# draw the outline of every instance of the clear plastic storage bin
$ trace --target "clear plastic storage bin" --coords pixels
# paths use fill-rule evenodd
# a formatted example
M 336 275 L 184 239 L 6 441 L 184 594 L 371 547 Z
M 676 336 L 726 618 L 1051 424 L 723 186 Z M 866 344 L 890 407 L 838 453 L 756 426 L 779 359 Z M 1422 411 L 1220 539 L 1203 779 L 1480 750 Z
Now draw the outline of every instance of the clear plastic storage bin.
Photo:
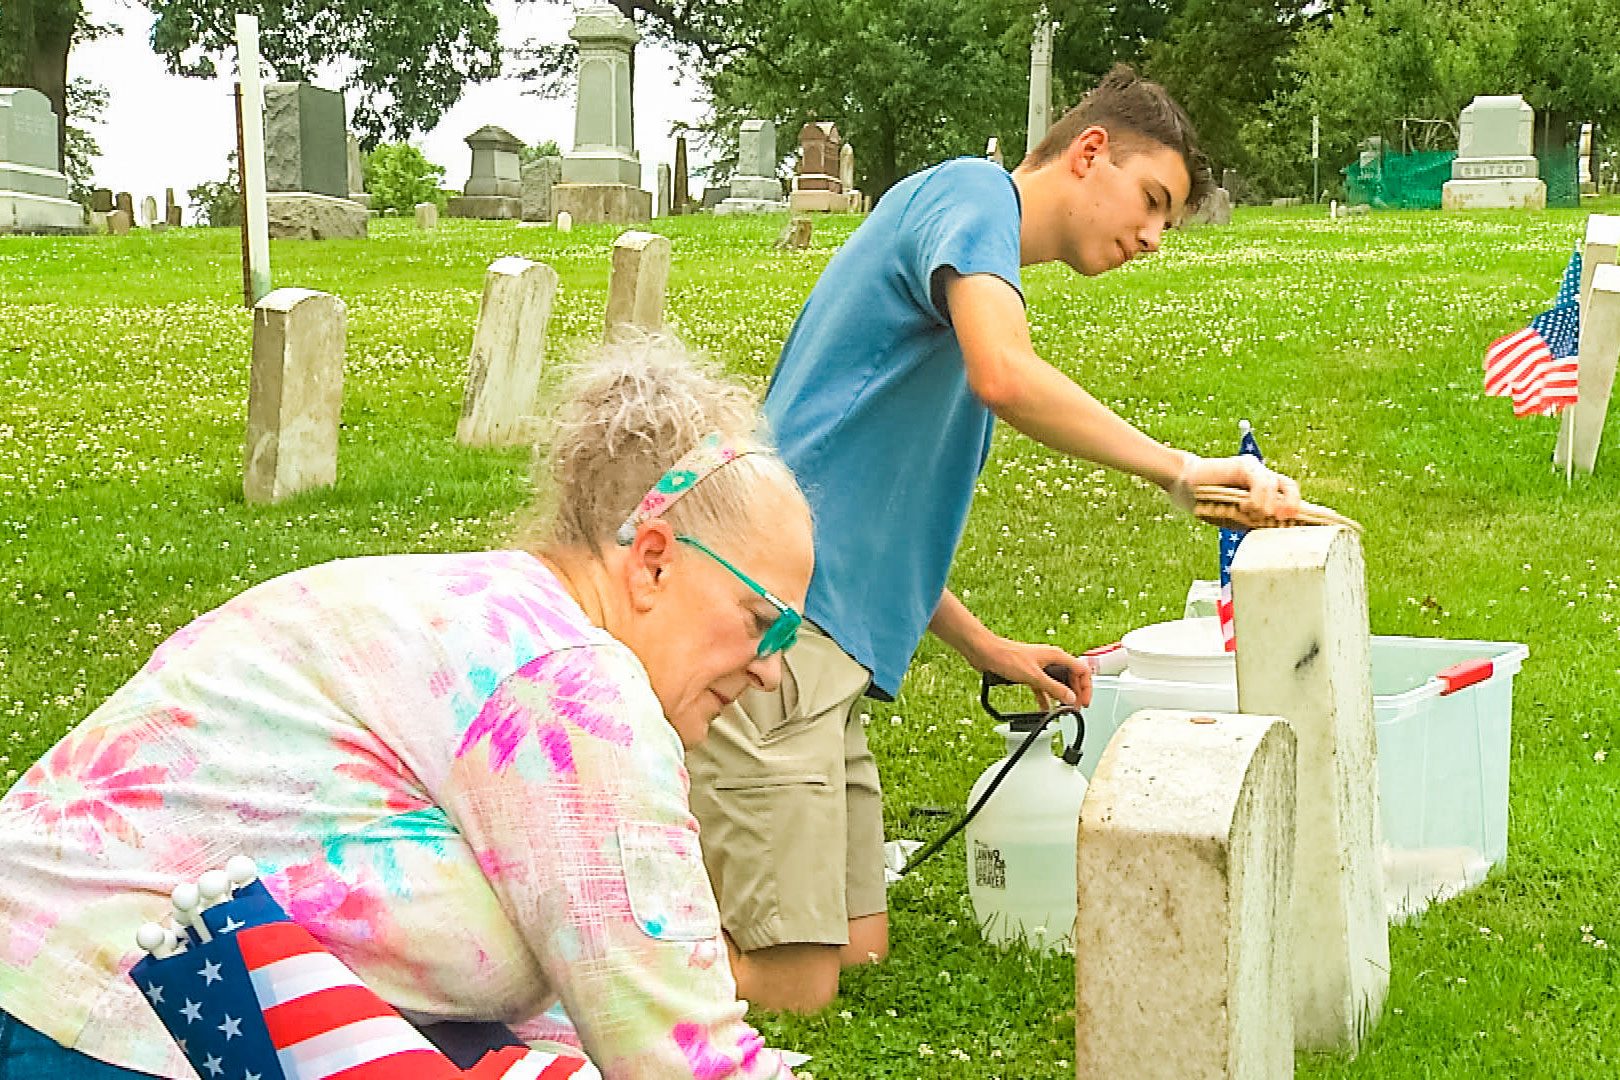
M 1481 882 L 1489 868 L 1505 861 L 1513 680 L 1529 650 L 1519 643 L 1374 636 L 1371 641 L 1371 672 L 1376 730 L 1387 905 L 1392 919 L 1408 916 Z M 1086 732 L 1080 769 L 1089 778 L 1109 739 L 1126 718 L 1145 707 L 1230 711 L 1236 702 L 1233 686 L 1136 679 L 1128 671 L 1096 677 L 1093 704 L 1085 710 Z

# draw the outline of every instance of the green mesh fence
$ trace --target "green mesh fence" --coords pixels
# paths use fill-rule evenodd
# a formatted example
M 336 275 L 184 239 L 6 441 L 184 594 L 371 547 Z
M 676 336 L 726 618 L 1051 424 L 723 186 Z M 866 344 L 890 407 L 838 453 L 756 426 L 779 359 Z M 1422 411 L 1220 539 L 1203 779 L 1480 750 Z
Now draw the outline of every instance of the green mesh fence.
M 1347 199 L 1350 204 L 1365 203 L 1377 208 L 1402 209 L 1436 209 L 1440 207 L 1443 186 L 1451 177 L 1451 163 L 1457 155 L 1454 151 L 1418 151 L 1405 154 L 1385 153 L 1371 157 L 1365 165 L 1357 161 L 1344 169 Z
M 1580 207 L 1578 172 L 1578 145 L 1548 148 L 1537 155 L 1539 176 L 1546 184 L 1546 202 L 1548 207 Z
M 1350 204 L 1366 203 L 1376 208 L 1399 209 L 1432 209 L 1441 207 L 1443 186 L 1451 177 L 1451 164 L 1457 155 L 1451 151 L 1419 151 L 1406 154 L 1385 153 L 1370 157 L 1366 164 L 1354 163 L 1344 169 L 1347 200 Z M 1578 146 L 1569 145 L 1550 148 L 1537 155 L 1539 176 L 1547 185 L 1547 207 L 1579 207 Z

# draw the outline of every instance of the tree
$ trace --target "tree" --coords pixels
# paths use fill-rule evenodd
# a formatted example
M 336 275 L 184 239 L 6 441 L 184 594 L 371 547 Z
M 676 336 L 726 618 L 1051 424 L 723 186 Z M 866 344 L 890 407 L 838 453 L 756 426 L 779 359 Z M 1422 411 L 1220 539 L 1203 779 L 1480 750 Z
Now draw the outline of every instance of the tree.
M 1244 124 L 1256 118 L 1262 105 L 1286 86 L 1286 60 L 1301 30 L 1311 21 L 1306 11 L 1324 12 L 1320 5 L 1303 6 L 1299 0 L 1186 0 L 1158 31 L 1159 36 L 1146 44 L 1146 73 L 1164 85 L 1186 109 L 1218 176 L 1223 165 L 1249 170 L 1251 163 L 1239 136 Z
M 235 150 L 228 155 L 228 171 L 224 180 L 205 182 L 189 189 L 188 195 L 195 209 L 197 218 L 205 224 L 213 227 L 240 226 L 241 220 L 240 184 Z
M 310 81 L 323 69 L 339 68 L 347 73 L 342 85 L 352 110 L 352 122 L 366 150 L 387 138 L 402 140 L 433 127 L 469 84 L 495 77 L 500 68 L 497 20 L 485 0 L 365 0 L 262 0 L 244 5 L 214 0 L 143 0 L 156 16 L 151 44 L 173 72 L 204 77 L 216 74 L 215 60 L 235 54 L 234 16 L 243 7 L 259 9 L 261 54 L 281 80 Z
M 416 205 L 423 202 L 435 202 L 442 210 L 446 199 L 438 185 L 446 170 L 428 161 L 418 148 L 407 143 L 392 143 L 379 146 L 368 154 L 365 161 L 365 183 L 372 207 L 379 210 L 391 208 L 400 213 L 411 213 Z
M 562 153 L 558 144 L 555 139 L 548 139 L 538 143 L 524 146 L 519 153 L 520 161 L 525 163 L 545 157 L 561 157 Z
M 91 190 L 93 186 L 91 160 L 101 152 L 99 145 L 86 126 L 100 123 L 108 103 L 108 92 L 105 86 L 84 77 L 73 77 L 69 83 L 67 93 L 67 110 L 73 121 L 66 125 L 62 154 L 62 169 L 69 181 L 71 198 L 89 207 Z

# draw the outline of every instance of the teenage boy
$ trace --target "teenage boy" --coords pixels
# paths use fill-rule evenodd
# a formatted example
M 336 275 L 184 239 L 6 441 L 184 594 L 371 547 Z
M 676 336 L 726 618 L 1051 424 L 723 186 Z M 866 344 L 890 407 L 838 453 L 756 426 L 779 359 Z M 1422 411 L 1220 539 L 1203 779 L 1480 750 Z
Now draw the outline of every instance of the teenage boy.
M 1012 641 L 989 630 L 945 585 L 997 418 L 1051 448 L 1154 481 L 1184 510 L 1198 484 L 1247 488 L 1251 507 L 1285 516 L 1298 512 L 1298 486 L 1247 456 L 1207 460 L 1157 442 L 1121 418 L 1033 351 L 1020 284 L 1020 267 L 1055 261 L 1093 277 L 1158 248 L 1161 236 L 1209 191 L 1210 177 L 1185 114 L 1164 89 L 1120 65 L 1057 123 L 1012 174 L 983 159 L 957 159 L 913 175 L 893 188 L 829 263 L 789 335 L 764 405 L 782 454 L 806 490 L 816 515 L 816 562 L 799 643 L 787 652 L 780 690 L 745 694 L 715 721 L 705 745 L 688 754 L 693 802 L 742 997 L 767 1009 L 815 1010 L 834 998 L 841 966 L 881 959 L 888 950 L 879 775 L 853 707 L 862 694 L 892 698 L 926 629 L 972 664 L 1069 703 L 1090 701 L 1090 671 L 1056 646 Z M 1041 668 L 1056 661 L 1075 673 L 1071 686 L 1052 680 Z

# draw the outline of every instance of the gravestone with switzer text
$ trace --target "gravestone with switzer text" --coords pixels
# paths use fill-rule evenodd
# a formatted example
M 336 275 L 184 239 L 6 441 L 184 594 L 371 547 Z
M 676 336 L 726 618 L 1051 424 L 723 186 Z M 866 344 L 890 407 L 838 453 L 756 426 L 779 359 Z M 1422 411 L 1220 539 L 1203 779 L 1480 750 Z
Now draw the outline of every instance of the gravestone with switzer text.
M 1443 186 L 1442 209 L 1449 210 L 1497 208 L 1546 209 L 1546 185 L 1538 176 L 1538 163 L 1533 152 L 1535 113 L 1520 95 L 1478 96 L 1462 110 L 1459 126 L 1458 157 L 1452 162 L 1452 179 Z

